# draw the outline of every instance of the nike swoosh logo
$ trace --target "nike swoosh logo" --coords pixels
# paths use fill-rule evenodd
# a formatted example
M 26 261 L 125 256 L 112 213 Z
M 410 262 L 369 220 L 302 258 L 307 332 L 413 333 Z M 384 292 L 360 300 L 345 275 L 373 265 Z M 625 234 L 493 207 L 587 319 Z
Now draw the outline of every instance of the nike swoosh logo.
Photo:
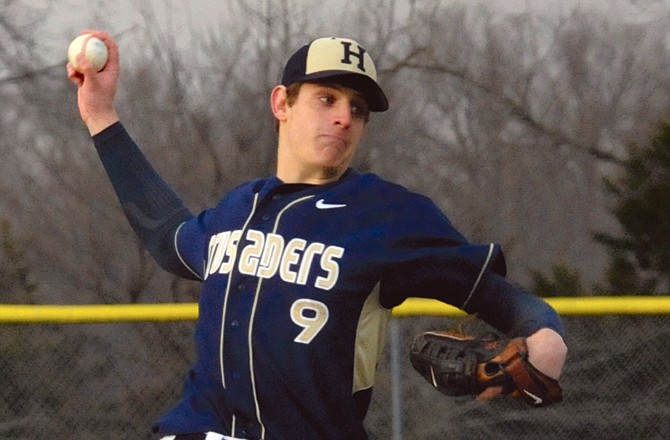
M 326 203 L 324 199 L 319 199 L 316 203 L 316 207 L 319 209 L 333 209 L 346 207 L 346 204 L 334 204 Z
M 533 399 L 535 405 L 539 405 L 543 403 L 543 399 L 538 396 L 524 389 L 523 392 L 527 395 Z

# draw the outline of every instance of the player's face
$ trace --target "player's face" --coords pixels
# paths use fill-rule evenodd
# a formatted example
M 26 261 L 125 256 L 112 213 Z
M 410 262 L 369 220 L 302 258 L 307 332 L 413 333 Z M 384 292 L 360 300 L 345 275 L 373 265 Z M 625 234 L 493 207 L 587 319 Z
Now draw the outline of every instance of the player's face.
M 363 134 L 369 112 L 367 103 L 360 93 L 351 89 L 332 84 L 323 84 L 305 83 L 301 87 L 295 102 L 291 105 L 286 105 L 281 117 L 278 169 L 278 177 L 287 182 L 322 183 L 338 179 L 346 170 L 353 158 L 358 144 Z

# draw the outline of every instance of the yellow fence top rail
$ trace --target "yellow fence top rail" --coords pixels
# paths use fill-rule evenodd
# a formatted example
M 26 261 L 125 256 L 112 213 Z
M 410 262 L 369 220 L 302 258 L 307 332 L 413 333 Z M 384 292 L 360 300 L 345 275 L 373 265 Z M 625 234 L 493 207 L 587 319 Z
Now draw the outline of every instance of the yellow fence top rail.
M 14 305 L 6 304 L 0 305 L 0 323 L 92 323 L 115 322 L 170 321 L 184 321 L 195 320 L 198 315 L 198 303 L 168 303 L 166 304 L 123 304 L 103 305 L 99 304 L 93 305 Z
M 162 303 L 160 304 L 64 305 L 46 305 L 0 304 L 0 324 L 71 323 L 137 322 L 193 321 L 198 317 L 198 303 Z M 545 299 L 562 315 L 583 315 L 587 316 L 608 315 L 670 315 L 670 296 L 598 296 L 596 297 L 558 297 Z M 405 317 L 426 315 L 433 316 L 465 316 L 464 312 L 454 307 L 435 300 L 418 298 L 411 298 L 392 310 L 393 317 Z
M 659 315 L 670 314 L 670 296 L 596 296 L 592 297 L 562 297 L 544 298 L 560 315 L 585 315 L 589 316 L 600 315 L 625 315 L 640 314 Z M 464 312 L 454 307 L 435 300 L 419 298 L 411 298 L 392 310 L 395 317 L 405 317 L 421 315 L 444 316 L 463 316 Z

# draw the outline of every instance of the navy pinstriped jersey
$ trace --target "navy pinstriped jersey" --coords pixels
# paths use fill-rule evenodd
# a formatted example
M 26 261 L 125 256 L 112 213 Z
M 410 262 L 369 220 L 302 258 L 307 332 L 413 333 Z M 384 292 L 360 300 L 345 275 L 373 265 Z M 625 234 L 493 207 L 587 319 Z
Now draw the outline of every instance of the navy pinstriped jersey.
M 366 439 L 363 425 L 390 308 L 411 296 L 436 298 L 465 309 L 486 313 L 493 304 L 526 304 L 531 311 L 539 307 L 525 298 L 522 302 L 514 289 L 503 289 L 504 262 L 498 245 L 471 245 L 429 199 L 372 175 L 349 170 L 338 182 L 318 186 L 283 183 L 276 178 L 254 180 L 233 190 L 215 207 L 182 222 L 170 236 L 177 263 L 203 282 L 195 336 L 197 360 L 188 376 L 182 401 L 162 418 L 156 431 L 165 434 L 213 431 L 249 439 Z M 136 186 L 156 178 L 134 179 L 122 164 L 139 151 L 119 125 L 96 139 L 96 145 L 129 217 L 141 236 L 147 237 L 129 206 L 143 207 L 142 198 L 152 191 L 138 192 Z M 496 324 L 507 329 L 530 321 L 528 332 L 553 320 L 546 309 L 520 318 L 511 314 Z M 174 217 L 174 209 L 164 209 L 163 218 Z M 506 313 L 497 309 L 491 316 Z
M 234 396 L 219 413 L 232 424 L 232 414 L 247 432 L 257 438 L 266 438 L 363 439 L 361 410 L 352 398 L 355 392 L 370 389 L 388 311 L 386 307 L 397 304 L 421 286 L 424 294 L 430 289 L 437 296 L 450 292 L 449 301 L 461 306 L 486 264 L 496 261 L 496 248 L 467 245 L 442 214 L 426 199 L 375 177 L 349 171 L 338 183 L 322 186 L 284 185 L 276 179 L 254 181 L 233 191 L 216 207 L 185 223 L 177 232 L 177 247 L 184 262 L 204 281 L 200 304 L 201 316 L 197 331 L 199 361 L 190 385 L 214 401 Z M 457 272 L 424 266 L 428 260 L 440 259 L 444 267 L 458 267 Z

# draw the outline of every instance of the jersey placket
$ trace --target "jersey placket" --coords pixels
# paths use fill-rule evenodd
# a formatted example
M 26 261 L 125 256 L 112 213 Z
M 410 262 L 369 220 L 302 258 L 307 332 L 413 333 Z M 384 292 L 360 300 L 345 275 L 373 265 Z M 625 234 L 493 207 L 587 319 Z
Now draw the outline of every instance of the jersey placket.
M 244 417 L 236 416 L 242 423 L 243 428 L 251 432 L 260 432 L 261 439 L 265 438 L 265 427 L 263 423 L 256 385 L 253 348 L 253 338 L 254 322 L 264 280 L 254 274 L 245 274 L 240 272 L 240 256 L 243 249 L 251 243 L 248 237 L 250 229 L 265 234 L 277 232 L 283 214 L 292 207 L 301 202 L 313 198 L 313 195 L 300 197 L 270 193 L 260 201 L 257 194 L 253 210 L 244 227 L 238 245 L 234 268 L 230 275 L 226 295 L 222 320 L 221 367 L 224 387 L 236 397 L 249 396 L 243 398 L 244 404 L 242 411 L 246 414 L 254 413 L 257 424 Z M 234 358 L 234 362 L 226 362 Z

